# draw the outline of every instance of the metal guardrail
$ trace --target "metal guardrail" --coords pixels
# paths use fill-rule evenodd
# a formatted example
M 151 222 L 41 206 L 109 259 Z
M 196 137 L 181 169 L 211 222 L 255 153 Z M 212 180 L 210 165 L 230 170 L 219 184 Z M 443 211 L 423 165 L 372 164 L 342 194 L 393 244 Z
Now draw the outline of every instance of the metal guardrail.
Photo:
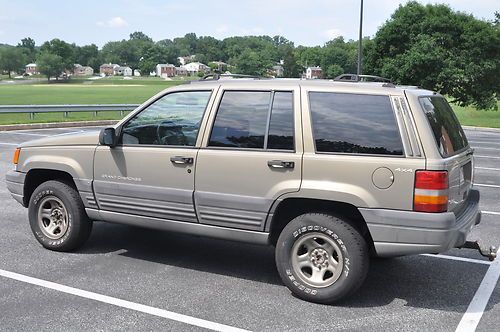
M 69 112 L 94 112 L 94 116 L 97 116 L 98 112 L 115 111 L 119 111 L 123 117 L 125 111 L 132 111 L 140 105 L 138 104 L 96 104 L 92 105 L 78 104 L 64 104 L 62 105 L 0 105 L 0 114 L 29 113 L 32 120 L 36 113 L 45 113 L 64 112 L 63 116 L 67 117 Z

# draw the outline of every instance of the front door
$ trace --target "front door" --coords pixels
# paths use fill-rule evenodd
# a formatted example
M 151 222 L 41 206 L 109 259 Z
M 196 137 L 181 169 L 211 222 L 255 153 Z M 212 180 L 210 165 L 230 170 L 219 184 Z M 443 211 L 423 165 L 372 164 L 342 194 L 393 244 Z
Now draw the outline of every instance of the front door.
M 212 91 L 180 91 L 170 93 L 161 97 L 124 123 L 120 130 L 119 144 L 115 147 L 100 146 L 96 149 L 93 185 L 99 210 L 118 213 L 189 222 L 197 222 L 193 201 L 194 180 L 197 151 L 199 131 Z M 109 214 L 102 213 L 103 219 Z
M 195 194 L 195 201 L 200 223 L 235 228 L 260 231 L 264 230 L 266 218 L 274 201 L 284 194 L 298 191 L 301 183 L 302 151 L 300 110 L 298 88 L 285 91 L 262 90 L 258 91 L 240 90 L 226 90 L 220 93 L 218 99 L 218 109 L 208 122 L 213 124 L 198 154 Z

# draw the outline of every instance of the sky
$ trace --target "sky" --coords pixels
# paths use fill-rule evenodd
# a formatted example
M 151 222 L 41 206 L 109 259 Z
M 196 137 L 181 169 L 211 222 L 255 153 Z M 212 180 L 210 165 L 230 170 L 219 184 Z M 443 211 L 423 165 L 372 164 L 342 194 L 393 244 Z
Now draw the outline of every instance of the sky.
M 39 46 L 45 41 L 57 38 L 82 46 L 93 43 L 101 47 L 107 42 L 125 39 L 134 31 L 141 31 L 152 37 L 155 41 L 183 36 L 192 31 L 199 36 L 211 36 L 221 39 L 231 36 L 258 35 L 281 35 L 299 45 L 311 46 L 320 45 L 338 36 L 343 36 L 346 40 L 358 38 L 360 0 L 205 0 L 176 0 L 98 0 L 75 1 L 67 0 L 0 0 L 0 43 L 15 45 L 24 37 L 32 37 Z M 405 0 L 364 0 L 364 19 L 363 36 L 373 36 L 377 30 L 390 16 L 399 5 L 408 2 Z M 445 3 L 455 10 L 469 13 L 480 19 L 493 20 L 495 11 L 500 11 L 500 0 L 418 0 L 422 3 Z

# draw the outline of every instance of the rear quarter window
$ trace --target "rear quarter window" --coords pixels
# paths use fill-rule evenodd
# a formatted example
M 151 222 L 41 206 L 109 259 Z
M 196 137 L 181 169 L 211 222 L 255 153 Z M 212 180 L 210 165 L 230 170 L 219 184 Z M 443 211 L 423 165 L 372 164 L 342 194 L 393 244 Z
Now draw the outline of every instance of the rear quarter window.
M 310 92 L 309 96 L 314 138 L 317 152 L 346 153 L 376 155 L 389 155 L 402 156 L 404 151 L 396 120 L 389 96 L 339 93 L 323 92 Z
M 435 96 L 430 96 L 426 97 L 420 97 L 420 102 L 428 121 L 432 131 L 439 151 L 442 157 L 448 157 L 460 152 L 468 146 L 468 142 L 465 134 L 455 114 L 449 104 L 443 97 Z

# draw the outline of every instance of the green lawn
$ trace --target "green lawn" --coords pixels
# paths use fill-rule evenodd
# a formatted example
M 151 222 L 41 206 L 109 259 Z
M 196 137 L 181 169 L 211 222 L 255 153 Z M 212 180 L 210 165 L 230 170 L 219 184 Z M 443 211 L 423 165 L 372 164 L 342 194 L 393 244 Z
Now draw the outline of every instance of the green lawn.
M 44 81 L 38 81 L 33 84 L 0 84 L 0 105 L 19 105 L 68 104 L 139 104 L 166 88 L 183 83 L 182 80 L 167 81 L 157 78 L 135 78 L 131 80 L 126 80 L 122 78 L 110 77 L 97 80 L 79 79 L 71 79 L 65 82 L 51 83 Z M 0 124 L 31 123 L 88 120 L 118 119 L 122 118 L 120 112 L 100 112 L 96 118 L 92 112 L 74 112 L 65 118 L 62 113 L 54 113 L 36 114 L 34 119 L 30 119 L 29 114 L 0 114 Z
M 479 111 L 472 107 L 463 107 L 452 105 L 453 108 L 461 124 L 470 126 L 485 127 L 500 128 L 500 102 L 498 103 L 499 109 L 498 111 Z

